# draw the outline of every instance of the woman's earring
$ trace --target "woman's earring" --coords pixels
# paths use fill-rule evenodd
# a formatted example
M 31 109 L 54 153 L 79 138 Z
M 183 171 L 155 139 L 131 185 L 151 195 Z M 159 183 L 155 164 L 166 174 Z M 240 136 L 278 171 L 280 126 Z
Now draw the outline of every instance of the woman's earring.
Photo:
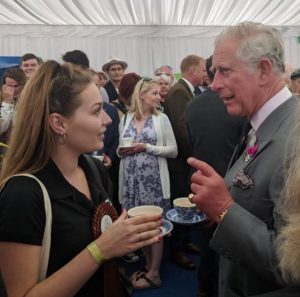
M 60 132 L 59 139 L 59 143 L 60 145 L 64 145 L 66 142 L 66 134 L 64 132 Z

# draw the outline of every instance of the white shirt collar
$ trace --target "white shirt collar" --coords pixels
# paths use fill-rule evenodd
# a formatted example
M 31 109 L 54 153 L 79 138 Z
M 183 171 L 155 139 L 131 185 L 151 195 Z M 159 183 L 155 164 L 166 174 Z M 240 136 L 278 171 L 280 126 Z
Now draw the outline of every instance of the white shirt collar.
M 292 95 L 288 88 L 286 86 L 282 89 L 270 99 L 252 116 L 250 120 L 252 126 L 255 131 L 257 131 L 260 126 L 273 111 L 282 104 L 289 99 Z
M 182 77 L 180 78 L 185 81 L 187 84 L 192 93 L 194 94 L 194 86 L 186 79 Z

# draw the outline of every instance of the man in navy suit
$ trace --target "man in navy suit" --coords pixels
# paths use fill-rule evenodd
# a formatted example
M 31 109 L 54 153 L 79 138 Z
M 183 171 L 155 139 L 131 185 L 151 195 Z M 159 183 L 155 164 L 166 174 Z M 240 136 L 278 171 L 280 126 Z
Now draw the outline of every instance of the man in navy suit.
M 242 154 L 236 150 L 232 159 L 238 161 L 232 162 L 230 170 L 226 173 L 225 180 L 208 164 L 194 158 L 188 160 L 189 164 L 197 170 L 193 175 L 191 188 L 193 193 L 190 197 L 208 217 L 218 225 L 209 245 L 220 255 L 219 272 L 219 297 L 248 296 L 258 295 L 276 290 L 285 286 L 281 280 L 278 271 L 278 263 L 275 246 L 276 236 L 282 224 L 281 208 L 281 195 L 282 187 L 285 182 L 285 164 L 295 137 L 293 129 L 295 122 L 295 112 L 298 106 L 298 101 L 289 91 L 283 78 L 284 68 L 284 53 L 283 42 L 279 32 L 273 28 L 259 23 L 245 22 L 235 26 L 229 27 L 217 37 L 213 56 L 214 80 L 211 86 L 213 91 L 217 91 L 225 104 L 229 114 L 237 116 L 246 116 L 253 128 L 248 136 L 247 146 Z

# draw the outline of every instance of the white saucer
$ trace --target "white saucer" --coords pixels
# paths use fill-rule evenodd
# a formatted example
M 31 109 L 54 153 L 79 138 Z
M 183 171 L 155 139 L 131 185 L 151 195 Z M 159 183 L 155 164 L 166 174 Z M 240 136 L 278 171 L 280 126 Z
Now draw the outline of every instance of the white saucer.
M 173 225 L 170 221 L 163 219 L 163 223 L 161 227 L 160 226 L 162 233 L 161 231 L 162 235 L 163 236 L 164 236 L 170 233 L 173 229 Z
M 176 210 L 174 209 L 170 209 L 166 214 L 167 219 L 175 223 L 185 225 L 189 225 L 199 223 L 205 220 L 206 219 L 206 215 L 204 213 L 200 213 L 194 216 L 192 219 L 188 220 L 184 220 L 180 218 Z

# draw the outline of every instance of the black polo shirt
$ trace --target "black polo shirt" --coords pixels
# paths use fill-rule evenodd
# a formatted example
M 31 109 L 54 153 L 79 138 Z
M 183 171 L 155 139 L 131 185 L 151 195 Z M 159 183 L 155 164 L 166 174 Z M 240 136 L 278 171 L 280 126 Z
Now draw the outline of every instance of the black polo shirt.
M 107 198 L 105 190 L 99 187 L 99 183 L 95 179 L 93 172 L 84 156 L 79 157 L 79 164 L 85 172 L 93 201 L 88 200 L 81 192 L 68 183 L 52 160 L 41 170 L 35 174 L 44 184 L 48 191 L 51 202 L 52 210 L 52 222 L 51 245 L 48 269 L 47 275 L 50 275 L 66 264 L 87 246 L 93 240 L 91 223 L 94 211 L 96 206 Z M 27 244 L 42 245 L 43 236 L 45 224 L 45 211 L 42 191 L 37 182 L 30 178 L 26 177 L 13 177 L 7 182 L 0 195 L 0 241 L 18 242 Z M 76 296 L 97 297 L 102 296 L 103 286 L 103 272 L 101 267 L 80 291 Z

